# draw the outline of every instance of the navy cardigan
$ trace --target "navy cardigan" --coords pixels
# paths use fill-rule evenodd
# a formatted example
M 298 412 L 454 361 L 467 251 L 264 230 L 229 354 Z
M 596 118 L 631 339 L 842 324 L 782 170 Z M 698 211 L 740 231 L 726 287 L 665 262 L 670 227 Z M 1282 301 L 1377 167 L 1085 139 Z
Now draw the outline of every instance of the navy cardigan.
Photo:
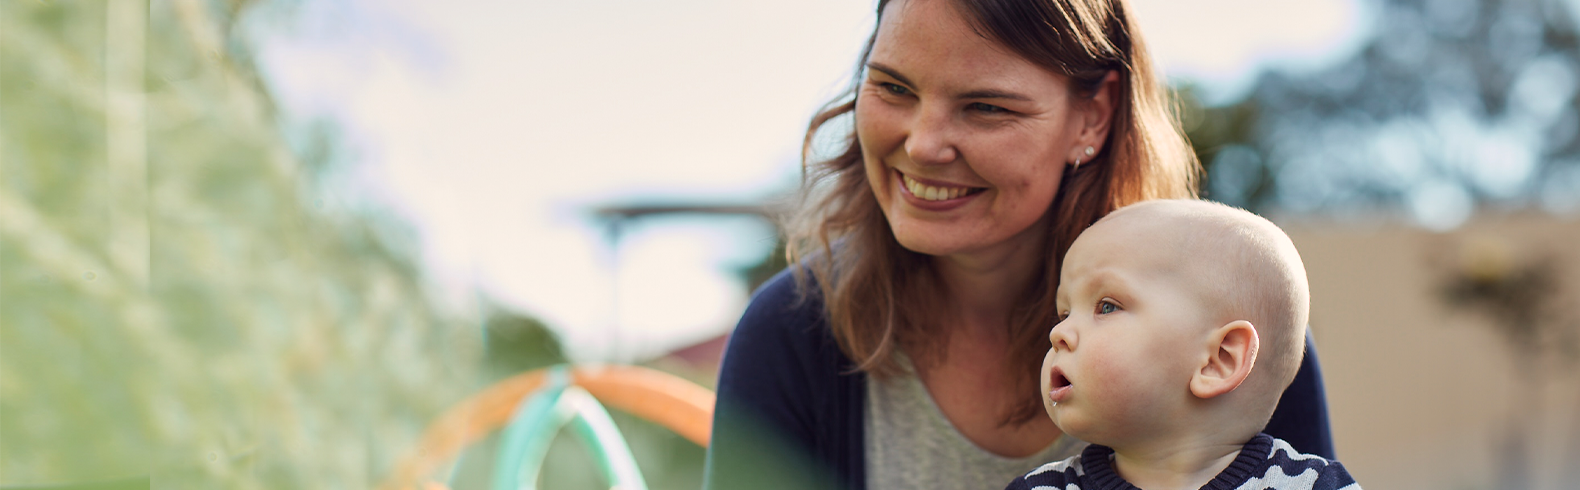
M 864 406 L 866 378 L 838 348 L 815 290 L 803 299 L 788 270 L 767 281 L 755 294 L 728 343 L 719 377 L 712 435 L 707 455 L 704 479 L 704 489 L 785 488 L 865 490 Z M 1299 451 L 1334 459 L 1324 392 L 1316 352 L 1308 334 L 1305 358 L 1292 385 L 1286 390 L 1265 432 L 1288 442 Z

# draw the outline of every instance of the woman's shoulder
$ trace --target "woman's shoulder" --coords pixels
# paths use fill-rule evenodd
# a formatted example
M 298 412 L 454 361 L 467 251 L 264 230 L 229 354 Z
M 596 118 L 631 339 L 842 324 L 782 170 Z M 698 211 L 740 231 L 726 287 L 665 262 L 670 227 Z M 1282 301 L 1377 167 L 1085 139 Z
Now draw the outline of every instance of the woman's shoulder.
M 814 322 L 822 320 L 824 315 L 820 289 L 810 271 L 803 266 L 793 266 L 779 272 L 759 286 L 750 299 L 746 312 L 742 319 L 743 327 L 747 319 L 760 320 L 754 323 L 782 323 L 787 321 Z M 802 273 L 805 277 L 796 277 Z
M 744 488 L 746 481 L 791 466 L 799 479 L 814 472 L 796 463 L 813 463 L 832 471 L 838 479 L 856 489 L 863 480 L 862 423 L 865 379 L 842 355 L 832 335 L 812 278 L 800 282 L 790 271 L 780 272 L 757 289 L 729 340 L 719 374 L 713 443 L 709 449 L 711 481 L 705 488 Z M 754 458 L 749 455 L 764 448 L 768 451 L 799 450 L 802 454 Z M 739 480 L 719 468 L 744 468 Z M 825 488 L 829 485 L 788 485 L 794 488 Z M 769 461 L 783 461 L 783 465 L 765 464 Z M 782 444 L 772 443 L 774 437 L 782 438 Z
M 855 368 L 842 353 L 829 327 L 821 304 L 810 281 L 803 283 L 787 271 L 775 276 L 758 289 L 727 342 L 719 379 L 719 395 L 754 405 L 775 399 L 791 405 L 827 398 L 831 392 L 846 392 L 858 379 L 847 375 Z M 785 407 L 760 407 L 767 411 L 785 410 Z M 802 288 L 813 288 L 813 293 L 803 294 Z M 807 398 L 793 403 L 783 400 Z
M 731 354 L 730 350 L 761 360 L 768 359 L 816 364 L 831 364 L 843 359 L 828 325 L 827 316 L 820 298 L 820 291 L 809 271 L 801 270 L 809 276 L 798 279 L 792 270 L 786 269 L 762 284 L 753 295 L 731 337 L 726 356 Z

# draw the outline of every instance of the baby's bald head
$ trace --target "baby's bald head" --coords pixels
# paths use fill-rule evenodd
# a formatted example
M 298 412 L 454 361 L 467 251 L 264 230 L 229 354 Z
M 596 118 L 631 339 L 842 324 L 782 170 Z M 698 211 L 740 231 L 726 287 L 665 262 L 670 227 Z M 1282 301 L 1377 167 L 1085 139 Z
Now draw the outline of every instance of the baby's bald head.
M 1293 378 L 1303 356 L 1304 335 L 1309 313 L 1309 290 L 1303 264 L 1290 238 L 1271 222 L 1250 212 L 1213 202 L 1192 200 L 1153 200 L 1131 205 L 1109 214 L 1092 227 L 1139 228 L 1157 244 L 1152 248 L 1178 279 L 1189 285 L 1210 315 L 1216 315 L 1216 323 L 1202 328 L 1214 328 L 1240 319 L 1251 322 L 1261 343 L 1253 371 L 1247 381 L 1255 390 L 1269 392 L 1274 402 Z

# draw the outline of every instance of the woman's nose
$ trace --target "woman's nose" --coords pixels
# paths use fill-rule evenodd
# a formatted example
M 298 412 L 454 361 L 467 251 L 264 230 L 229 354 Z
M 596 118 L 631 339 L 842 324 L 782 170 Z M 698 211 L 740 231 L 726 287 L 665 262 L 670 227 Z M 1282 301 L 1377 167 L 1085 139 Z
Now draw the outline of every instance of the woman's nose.
M 904 149 L 912 161 L 922 165 L 935 165 L 952 163 L 960 157 L 956 144 L 952 117 L 948 111 L 940 107 L 922 107 L 912 118 Z

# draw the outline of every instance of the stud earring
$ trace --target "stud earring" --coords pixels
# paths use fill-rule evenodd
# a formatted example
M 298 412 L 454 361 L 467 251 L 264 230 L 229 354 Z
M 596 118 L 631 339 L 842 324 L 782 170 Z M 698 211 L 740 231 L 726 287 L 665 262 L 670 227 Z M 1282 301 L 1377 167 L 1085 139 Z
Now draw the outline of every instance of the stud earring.
M 1095 148 L 1089 146 L 1084 149 L 1084 153 L 1086 157 L 1092 157 L 1095 153 Z M 1079 167 L 1082 161 L 1082 158 L 1078 157 L 1075 161 L 1071 171 L 1074 173 Z

